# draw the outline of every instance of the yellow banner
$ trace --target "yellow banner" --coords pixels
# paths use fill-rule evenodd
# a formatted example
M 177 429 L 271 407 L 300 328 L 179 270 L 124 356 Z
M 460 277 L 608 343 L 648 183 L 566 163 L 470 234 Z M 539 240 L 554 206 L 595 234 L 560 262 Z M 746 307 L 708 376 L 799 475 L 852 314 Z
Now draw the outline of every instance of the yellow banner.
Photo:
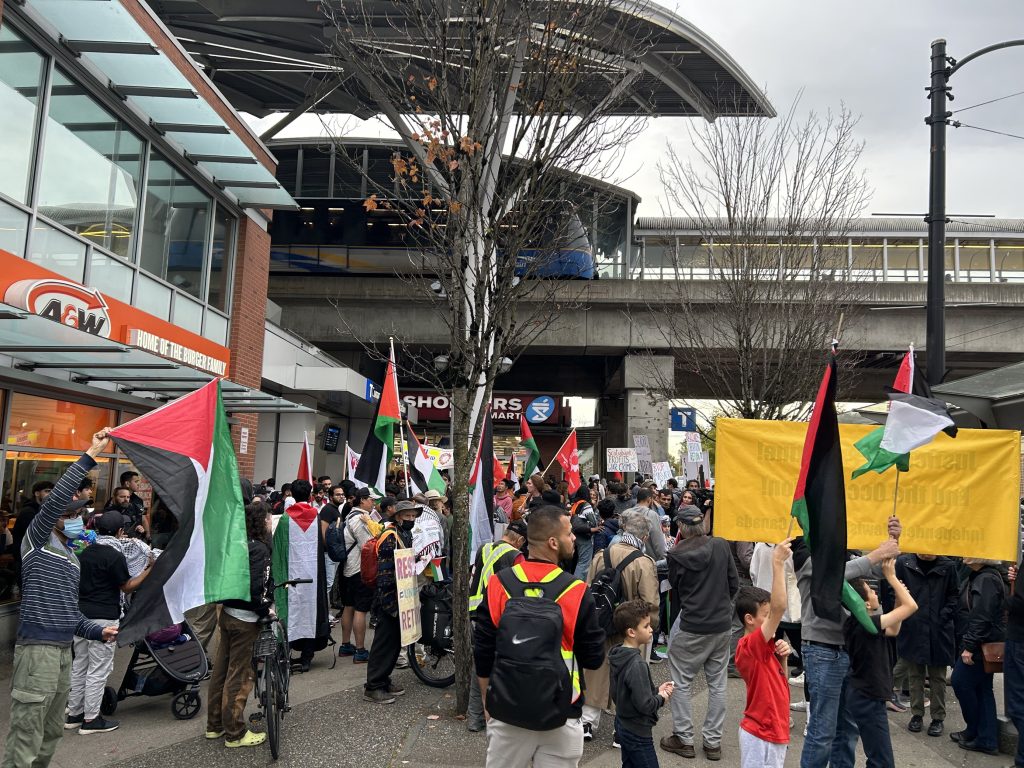
M 940 433 L 931 444 L 911 452 L 910 471 L 901 475 L 895 511 L 903 524 L 902 551 L 1016 561 L 1020 531 L 1021 433 L 1017 431 L 961 429 L 955 439 Z M 730 540 L 775 542 L 782 539 L 789 525 L 792 498 L 798 475 L 807 423 L 718 418 L 716 436 L 714 534 Z M 896 471 L 894 467 L 881 475 L 871 472 L 851 480 L 851 472 L 865 462 L 853 444 L 876 427 L 841 423 L 840 428 L 845 475 L 849 548 L 871 550 L 885 538 L 887 519 L 893 510 Z

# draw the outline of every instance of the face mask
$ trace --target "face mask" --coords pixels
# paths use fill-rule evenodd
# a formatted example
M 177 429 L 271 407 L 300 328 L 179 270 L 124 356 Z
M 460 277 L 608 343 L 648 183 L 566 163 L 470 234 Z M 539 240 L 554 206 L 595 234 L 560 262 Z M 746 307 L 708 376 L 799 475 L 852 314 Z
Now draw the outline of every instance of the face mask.
M 405 531 L 410 531 L 414 528 L 415 524 L 415 520 L 407 520 L 401 522 L 400 527 Z
M 71 540 L 76 539 L 84 530 L 84 524 L 81 518 L 73 518 L 71 519 L 65 519 L 63 532 L 65 537 Z

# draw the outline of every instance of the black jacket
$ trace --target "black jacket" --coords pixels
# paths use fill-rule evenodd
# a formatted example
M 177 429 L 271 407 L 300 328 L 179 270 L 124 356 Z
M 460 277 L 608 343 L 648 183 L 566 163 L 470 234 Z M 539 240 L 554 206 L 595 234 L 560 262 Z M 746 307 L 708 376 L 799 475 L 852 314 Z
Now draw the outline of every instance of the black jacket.
M 223 601 L 223 606 L 252 611 L 262 615 L 266 615 L 267 609 L 263 604 L 263 598 L 271 555 L 270 547 L 261 540 L 248 540 L 248 548 L 250 579 L 250 597 L 248 601 L 240 600 L 231 600 Z M 270 594 L 274 594 L 272 588 Z
M 945 557 L 938 557 L 927 571 L 915 554 L 906 554 L 899 557 L 896 563 L 896 577 L 904 583 L 918 605 L 918 610 L 909 618 L 903 621 L 901 630 L 896 640 L 899 657 L 918 664 L 934 666 L 953 666 L 956 656 L 955 626 L 959 593 L 959 584 L 955 561 Z M 886 582 L 881 581 L 880 599 L 885 612 L 891 610 L 895 603 L 895 596 Z
M 978 655 L 983 643 L 1003 641 L 1005 636 L 1006 591 L 1002 575 L 998 569 L 992 566 L 984 566 L 980 570 L 971 572 L 960 593 L 959 612 L 957 624 L 957 646 L 959 651 L 966 650 Z
M 573 651 L 580 669 L 580 683 L 583 694 L 569 709 L 569 718 L 580 718 L 585 700 L 586 683 L 583 669 L 598 670 L 605 660 L 605 633 L 597 621 L 596 608 L 593 597 L 588 590 L 584 590 L 577 617 L 574 632 L 574 646 Z M 497 630 L 491 618 L 486 596 L 484 601 L 473 615 L 476 623 L 473 635 L 475 668 L 477 677 L 490 678 L 495 659 Z
M 658 693 L 652 681 L 648 665 L 643 660 L 638 650 L 620 645 L 610 649 L 609 660 L 613 700 L 616 706 L 616 718 L 627 730 L 636 735 L 649 738 L 658 719 L 658 709 L 665 705 L 665 699 Z
M 1008 618 L 1006 633 L 1006 639 L 1016 642 L 1024 642 L 1024 574 L 1018 573 L 1018 577 L 1014 583 L 1012 594 L 1009 601 Z M 1022 569 L 1018 564 L 1018 572 Z
M 682 540 L 667 553 L 669 582 L 679 600 L 680 612 L 680 628 L 684 631 L 696 634 L 715 634 L 729 631 L 732 625 L 733 606 L 732 601 L 739 588 L 738 574 L 729 543 L 717 537 L 698 536 Z

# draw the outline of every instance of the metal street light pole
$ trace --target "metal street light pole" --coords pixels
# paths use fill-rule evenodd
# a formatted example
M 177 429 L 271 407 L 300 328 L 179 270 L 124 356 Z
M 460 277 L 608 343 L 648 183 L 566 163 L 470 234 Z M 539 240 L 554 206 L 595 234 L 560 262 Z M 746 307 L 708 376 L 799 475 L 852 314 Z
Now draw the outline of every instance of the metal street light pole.
M 945 208 L 945 163 L 947 122 L 950 114 L 947 110 L 948 76 L 945 39 L 938 39 L 931 43 L 931 83 L 929 93 L 931 112 L 925 121 L 931 127 L 929 210 L 926 219 L 928 226 L 928 278 L 927 287 L 926 372 L 928 384 L 933 386 L 941 383 L 945 373 L 945 325 L 944 280 L 945 270 L 944 257 L 946 217 Z
M 1006 48 L 1024 46 L 1024 40 L 1011 40 L 988 46 L 972 53 L 958 61 L 946 55 L 946 40 L 938 39 L 931 43 L 931 78 L 928 90 L 931 103 L 931 113 L 924 121 L 931 127 L 929 209 L 925 220 L 928 224 L 928 258 L 926 354 L 926 377 L 930 386 L 942 383 L 946 371 L 945 354 L 944 292 L 945 282 L 945 255 L 946 128 L 952 113 L 947 111 L 947 100 L 953 99 L 948 82 L 952 75 L 969 62 L 985 54 Z

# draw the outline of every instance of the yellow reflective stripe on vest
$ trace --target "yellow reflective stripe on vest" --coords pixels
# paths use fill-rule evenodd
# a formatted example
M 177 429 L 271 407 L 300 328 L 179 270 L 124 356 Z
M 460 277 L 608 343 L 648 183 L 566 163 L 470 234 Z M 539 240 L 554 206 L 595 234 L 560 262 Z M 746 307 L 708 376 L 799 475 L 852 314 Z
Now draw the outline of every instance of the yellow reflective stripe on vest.
M 572 682 L 572 703 L 576 702 L 582 694 L 579 671 L 576 664 L 573 651 L 564 649 L 560 643 L 560 653 Z M 559 568 L 554 568 L 550 572 L 540 579 L 538 583 L 546 583 L 553 580 L 563 572 Z M 513 565 L 513 570 L 520 581 L 531 582 L 521 565 Z M 542 597 L 544 593 L 535 589 L 527 589 L 524 594 L 531 597 Z M 567 593 L 576 586 L 576 582 L 574 582 L 555 599 L 556 604 Z
M 490 578 L 494 572 L 494 567 L 499 559 L 506 554 L 516 549 L 504 541 L 500 541 L 496 544 L 488 543 L 483 545 L 483 556 L 481 573 L 476 592 L 469 599 L 469 612 L 475 611 L 483 601 Z

